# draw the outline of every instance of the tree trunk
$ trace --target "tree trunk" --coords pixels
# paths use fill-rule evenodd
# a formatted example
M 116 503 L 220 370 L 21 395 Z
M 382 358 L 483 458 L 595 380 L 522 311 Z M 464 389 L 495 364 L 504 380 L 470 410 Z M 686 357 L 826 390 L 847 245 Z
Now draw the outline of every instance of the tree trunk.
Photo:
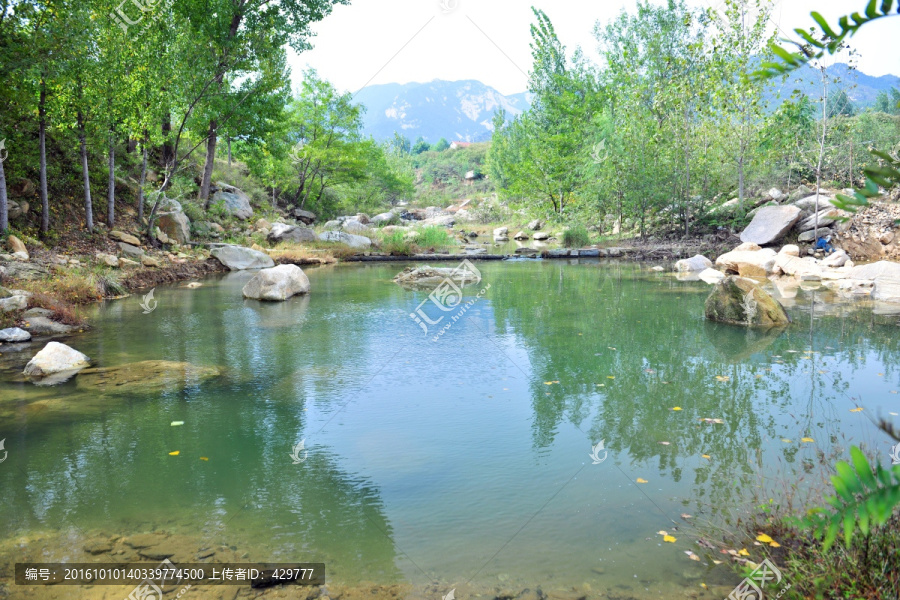
M 40 85 L 39 108 L 39 179 L 41 206 L 41 221 L 40 232 L 42 237 L 48 233 L 49 229 L 49 208 L 47 174 L 46 145 L 46 84 L 42 74 Z
M 145 129 L 143 141 L 141 144 L 142 150 L 142 164 L 137 199 L 138 207 L 138 227 L 142 226 L 143 222 L 144 204 L 144 186 L 146 182 L 146 178 L 148 161 L 148 148 L 149 134 Z
M 230 135 L 227 139 L 228 164 L 230 168 L 232 165 L 232 157 L 231 140 Z
M 5 173 L 3 165 L 3 160 L 0 160 L 0 232 L 6 232 L 8 229 L 8 204 L 6 184 Z M 5 156 L 0 156 L 0 159 L 5 159 Z
M 108 182 L 107 213 L 107 224 L 109 228 L 113 228 L 115 221 L 115 131 L 113 127 L 110 127 L 109 132 L 108 161 L 108 167 L 109 171 Z
M 82 171 L 85 197 L 86 225 L 88 232 L 93 233 L 93 217 L 89 175 L 88 158 L 84 120 L 81 110 L 77 110 L 77 124 L 82 166 Z
M 822 128 L 822 133 L 820 139 L 820 143 L 819 154 L 816 171 L 816 195 L 814 211 L 814 244 L 818 245 L 818 224 L 819 200 L 821 181 L 821 174 L 824 155 L 827 127 L 827 80 L 824 67 L 821 67 L 821 73 L 823 90 L 822 101 L 823 105 Z
M 209 131 L 207 141 L 207 154 L 201 184 L 199 199 L 204 202 L 204 208 L 208 210 L 209 207 L 211 180 L 214 165 L 217 136 L 217 120 L 211 119 L 209 125 Z
M 169 135 L 172 131 L 171 118 L 171 112 L 166 112 L 162 122 L 161 129 L 164 139 L 161 150 L 161 168 L 166 169 L 170 163 L 174 161 L 174 149 L 169 139 Z

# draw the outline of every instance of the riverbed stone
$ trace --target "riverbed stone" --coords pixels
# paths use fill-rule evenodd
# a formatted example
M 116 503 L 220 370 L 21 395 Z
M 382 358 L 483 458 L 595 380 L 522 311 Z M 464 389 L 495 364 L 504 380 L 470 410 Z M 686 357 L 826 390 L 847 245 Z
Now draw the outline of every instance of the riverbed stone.
M 744 242 L 751 242 L 762 246 L 776 242 L 784 236 L 796 223 L 800 219 L 801 209 L 792 205 L 787 206 L 768 206 L 761 209 L 741 234 L 740 239 Z
M 542 232 L 537 232 L 533 235 L 533 239 L 537 241 L 545 241 L 551 238 L 550 233 L 541 231 Z
M 212 196 L 210 203 L 215 204 L 221 202 L 226 211 L 240 220 L 246 220 L 252 217 L 253 213 L 249 197 L 241 190 L 233 186 L 218 181 L 216 185 L 218 189 Z
M 414 289 L 432 289 L 437 287 L 448 279 L 460 287 L 477 283 L 481 280 L 480 273 L 473 268 L 444 268 L 425 266 L 418 267 L 407 267 L 392 280 L 405 288 Z
M 515 234 L 514 239 L 517 240 L 528 240 L 529 238 L 528 233 L 527 235 L 524 231 L 520 231 Z
M 25 342 L 31 340 L 32 336 L 29 332 L 17 327 L 13 327 L 0 330 L 0 342 L 6 343 Z
M 533 231 L 539 231 L 545 225 L 540 219 L 536 219 L 531 221 L 527 224 L 526 228 Z
M 84 354 L 64 344 L 57 342 L 50 342 L 30 360 L 23 371 L 25 375 L 34 378 L 40 378 L 63 372 L 76 371 L 88 367 L 91 360 Z
M 790 320 L 783 306 L 753 280 L 737 276 L 730 276 L 721 281 L 706 300 L 705 307 L 706 318 L 710 320 L 738 325 L 767 327 L 788 325 Z
M 14 295 L 9 297 L 0 299 L 0 312 L 7 312 L 15 310 L 24 310 L 27 306 L 27 298 L 23 295 Z
M 784 246 L 780 249 L 778 253 L 784 255 L 799 257 L 800 255 L 800 250 L 798 246 L 793 244 L 789 244 Z
M 900 279 L 900 263 L 889 261 L 879 261 L 877 262 L 853 267 L 847 276 L 852 279 L 867 280 L 874 280 L 881 277 L 892 279 Z
M 180 244 L 184 244 L 190 242 L 190 230 L 191 224 L 189 219 L 185 213 L 181 212 L 173 212 L 164 214 L 159 217 L 158 226 L 161 231 L 169 238 Z
M 829 208 L 824 210 L 819 210 L 818 217 L 819 237 L 823 237 L 822 229 L 831 225 L 837 221 L 842 215 L 840 210 L 833 208 Z M 816 215 L 814 214 L 801 221 L 797 226 L 797 230 L 801 232 L 814 231 L 816 226 Z
M 274 266 L 274 260 L 268 255 L 262 252 L 250 249 L 245 247 L 233 245 L 224 245 L 213 248 L 210 254 L 230 270 L 243 270 L 252 269 L 269 268 Z
M 140 260 L 144 255 L 144 250 L 137 246 L 124 242 L 119 241 L 117 244 L 121 252 L 127 257 L 133 260 Z
M 295 208 L 292 213 L 293 217 L 297 220 L 304 224 L 309 225 L 313 224 L 316 220 L 318 216 L 314 213 L 300 208 Z
M 337 242 L 342 243 L 352 248 L 363 249 L 371 247 L 372 243 L 371 239 L 365 236 L 355 235 L 341 231 L 326 231 L 318 235 L 319 241 L 332 242 Z M 408 232 L 411 233 L 418 233 L 416 232 Z
M 299 266 L 288 264 L 284 264 L 275 267 L 261 270 L 243 287 L 242 294 L 246 298 L 269 301 L 283 301 L 294 295 L 309 293 L 310 289 L 309 279 Z
M 25 324 L 29 331 L 34 335 L 65 335 L 71 333 L 76 329 L 74 326 L 58 322 L 51 319 L 46 316 L 35 316 L 31 317 L 25 317 Z
M 713 263 L 707 257 L 698 254 L 688 259 L 683 259 L 676 262 L 673 269 L 678 272 L 701 272 L 712 267 Z
M 726 277 L 724 273 L 715 269 L 709 268 L 702 271 L 698 274 L 698 278 L 703 281 L 709 284 L 716 284 Z
M 317 235 L 312 229 L 280 223 L 276 223 L 271 226 L 271 229 L 267 237 L 269 241 L 274 243 L 283 242 L 313 242 L 318 240 Z
M 135 395 L 153 395 L 168 390 L 173 390 L 200 384 L 209 379 L 219 376 L 221 372 L 218 368 L 194 365 L 190 363 L 159 360 L 148 360 L 111 367 L 89 368 L 81 371 L 76 379 L 76 388 L 82 391 L 97 392 L 104 394 L 128 396 Z
M 7 241 L 8 245 L 12 253 L 18 257 L 27 260 L 30 258 L 25 244 L 15 235 L 9 235 Z
M 776 252 L 772 249 L 768 248 L 754 251 L 741 251 L 735 250 L 724 254 L 718 257 L 715 262 L 716 266 L 732 273 L 739 273 L 742 265 L 744 265 L 745 269 L 751 266 L 761 267 L 766 273 L 772 273 L 776 263 Z

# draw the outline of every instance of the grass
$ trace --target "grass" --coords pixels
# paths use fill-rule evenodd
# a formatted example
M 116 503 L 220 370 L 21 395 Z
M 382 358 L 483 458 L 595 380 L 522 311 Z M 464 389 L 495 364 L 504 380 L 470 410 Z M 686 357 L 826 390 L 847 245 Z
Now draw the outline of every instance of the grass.
M 438 226 L 429 226 L 418 230 L 419 235 L 416 239 L 415 244 L 421 248 L 436 249 L 445 249 L 455 244 L 455 241 L 446 228 Z
M 380 245 L 382 251 L 390 255 L 397 256 L 407 256 L 415 253 L 415 244 L 405 238 L 407 232 L 401 231 L 396 231 L 389 233 L 381 233 Z
M 562 245 L 568 248 L 580 248 L 586 246 L 590 243 L 590 234 L 584 226 L 580 225 L 576 225 L 563 232 L 562 239 Z

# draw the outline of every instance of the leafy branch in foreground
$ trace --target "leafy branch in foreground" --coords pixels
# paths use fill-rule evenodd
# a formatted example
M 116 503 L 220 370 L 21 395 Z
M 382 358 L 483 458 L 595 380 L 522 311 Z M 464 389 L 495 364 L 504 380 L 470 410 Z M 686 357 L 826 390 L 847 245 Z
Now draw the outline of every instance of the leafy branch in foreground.
M 810 14 L 821 29 L 820 39 L 816 39 L 812 33 L 800 28 L 793 29 L 803 40 L 803 42 L 786 39 L 782 40 L 798 47 L 799 51 L 793 53 L 774 43 L 770 45 L 771 50 L 780 58 L 780 62 L 764 62 L 755 75 L 759 78 L 764 79 L 788 73 L 799 68 L 813 60 L 819 59 L 827 53 L 831 56 L 841 49 L 845 40 L 854 35 L 864 24 L 892 15 L 894 0 L 870 0 L 863 14 L 855 12 L 848 16 L 841 16 L 838 23 L 841 32 L 836 32 L 821 14 L 815 11 Z M 900 14 L 900 2 L 898 2 L 896 14 Z
M 880 188 L 889 189 L 900 185 L 900 157 L 895 156 L 873 149 L 869 152 L 884 162 L 880 165 L 864 168 L 867 179 L 864 187 L 855 191 L 852 196 L 837 194 L 833 204 L 840 209 L 852 212 L 858 207 L 867 206 L 869 199 L 878 197 L 882 194 Z
M 865 535 L 869 535 L 870 527 L 881 526 L 890 518 L 894 510 L 900 503 L 900 464 L 888 469 L 876 464 L 873 470 L 860 448 L 853 446 L 850 450 L 852 465 L 840 460 L 835 466 L 837 474 L 831 477 L 837 495 L 826 500 L 835 512 L 829 513 L 823 508 L 814 509 L 807 522 L 820 537 L 824 537 L 824 550 L 828 550 L 834 542 L 839 532 L 843 529 L 845 541 L 848 547 L 857 528 Z

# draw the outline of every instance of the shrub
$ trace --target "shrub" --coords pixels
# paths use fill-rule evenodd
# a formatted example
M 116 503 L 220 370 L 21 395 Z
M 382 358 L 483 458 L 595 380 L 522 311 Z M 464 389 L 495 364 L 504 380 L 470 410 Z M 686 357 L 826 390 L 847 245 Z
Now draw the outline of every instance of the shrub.
M 415 253 L 415 246 L 412 242 L 405 239 L 406 232 L 400 231 L 396 231 L 389 233 L 381 233 L 380 242 L 381 250 L 391 255 L 407 256 Z
M 580 248 L 586 246 L 590 243 L 590 237 L 589 233 L 585 227 L 581 225 L 577 225 L 566 230 L 562 236 L 562 245 L 568 248 Z
M 455 243 L 449 232 L 446 228 L 438 226 L 429 226 L 419 230 L 419 236 L 416 240 L 416 245 L 425 248 L 447 248 Z

